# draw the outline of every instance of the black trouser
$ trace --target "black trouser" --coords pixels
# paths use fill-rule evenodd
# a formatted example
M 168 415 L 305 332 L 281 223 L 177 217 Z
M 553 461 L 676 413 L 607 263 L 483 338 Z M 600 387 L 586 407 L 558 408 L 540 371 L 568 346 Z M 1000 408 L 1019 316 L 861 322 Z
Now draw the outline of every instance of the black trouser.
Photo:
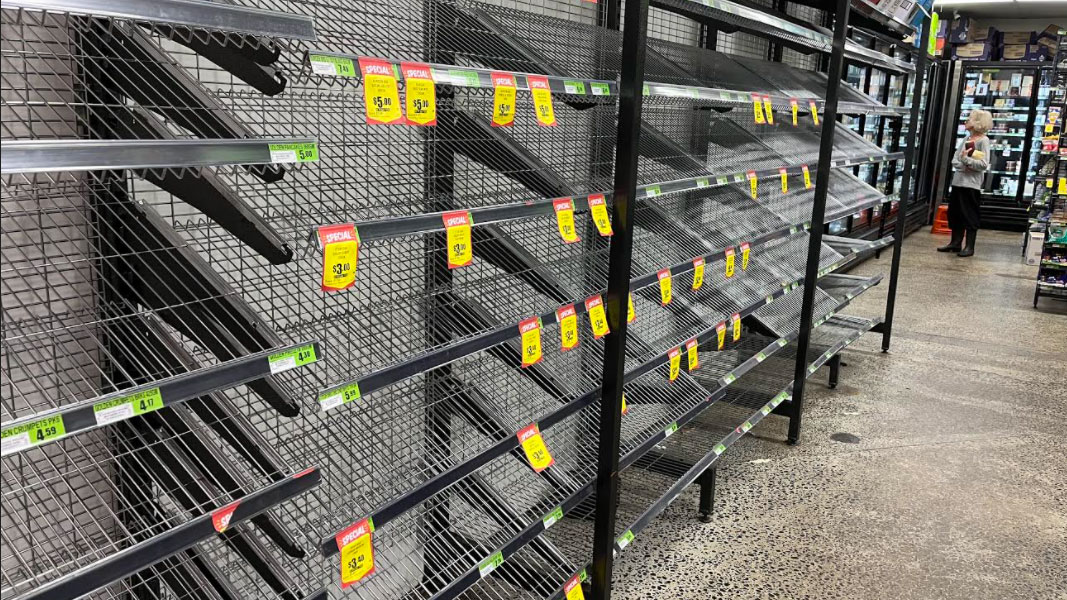
M 948 211 L 948 223 L 953 232 L 958 232 L 962 235 L 963 230 L 977 230 L 980 226 L 980 191 L 972 188 L 953 186 L 950 191 Z

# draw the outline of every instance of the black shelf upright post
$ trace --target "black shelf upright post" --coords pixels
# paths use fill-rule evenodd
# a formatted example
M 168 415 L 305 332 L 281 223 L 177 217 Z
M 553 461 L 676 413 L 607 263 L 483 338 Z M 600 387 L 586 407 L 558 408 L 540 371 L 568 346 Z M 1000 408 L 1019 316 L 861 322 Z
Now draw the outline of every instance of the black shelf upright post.
M 633 218 L 637 181 L 642 95 L 646 49 L 646 32 L 649 4 L 648 0 L 626 0 L 622 42 L 618 118 L 612 210 L 613 234 L 609 248 L 608 283 L 606 302 L 610 332 L 605 339 L 599 422 L 599 436 L 594 529 L 591 596 L 593 600 L 610 600 L 616 512 L 615 498 L 619 487 L 619 452 L 621 436 L 621 405 L 625 365 L 626 317 L 633 243 Z M 620 0 L 610 0 L 607 9 L 607 24 L 617 28 L 621 14 Z
M 830 178 L 830 166 L 837 121 L 837 110 L 844 60 L 844 54 L 850 6 L 849 0 L 837 0 L 833 28 L 833 42 L 827 77 L 827 87 L 814 196 L 804 281 L 803 296 L 800 320 L 792 402 L 787 442 L 794 445 L 799 439 L 804 386 L 808 367 L 807 354 L 809 346 L 816 287 L 824 226 L 825 208 Z
M 905 225 L 905 213 L 912 187 L 911 182 L 916 151 L 917 126 L 925 76 L 926 64 L 928 59 L 926 50 L 930 34 L 930 19 L 924 19 L 919 50 L 916 55 L 915 81 L 912 97 L 909 126 L 907 136 L 905 162 L 899 194 L 898 214 L 894 229 L 894 247 L 883 331 L 882 351 L 887 353 L 890 344 L 894 313 Z

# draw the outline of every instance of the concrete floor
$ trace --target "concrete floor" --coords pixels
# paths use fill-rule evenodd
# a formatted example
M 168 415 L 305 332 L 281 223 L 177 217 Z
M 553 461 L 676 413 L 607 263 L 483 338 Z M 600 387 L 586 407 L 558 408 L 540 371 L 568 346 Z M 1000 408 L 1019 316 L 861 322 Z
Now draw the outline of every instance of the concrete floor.
M 846 350 L 839 388 L 827 389 L 825 367 L 809 381 L 801 444 L 785 446 L 785 418 L 767 418 L 722 457 L 713 524 L 696 521 L 697 486 L 691 487 L 617 558 L 613 598 L 732 599 L 1006 599 L 1065 600 L 1067 591 L 1067 303 L 1044 298 L 1036 311 L 1032 305 L 1036 268 L 1021 264 L 1018 234 L 980 231 L 976 256 L 968 260 L 932 251 L 946 240 L 924 229 L 906 238 L 891 353 L 880 353 L 881 335 L 870 333 Z M 886 282 L 857 299 L 846 313 L 871 316 L 884 313 L 890 255 L 857 267 L 855 274 L 887 273 Z M 849 433 L 859 437 L 857 444 L 832 441 L 833 433 Z

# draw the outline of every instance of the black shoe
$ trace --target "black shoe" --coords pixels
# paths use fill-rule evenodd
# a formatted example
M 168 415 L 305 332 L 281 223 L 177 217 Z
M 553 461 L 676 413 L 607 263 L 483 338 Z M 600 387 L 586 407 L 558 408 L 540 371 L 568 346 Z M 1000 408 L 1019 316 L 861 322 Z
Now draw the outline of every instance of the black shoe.
M 957 256 L 962 257 L 968 257 L 973 256 L 974 250 L 972 246 L 969 246 L 958 252 Z
M 948 245 L 936 248 L 937 252 L 958 252 L 961 250 L 961 246 L 959 244 L 955 244 L 950 243 Z
M 966 232 L 966 245 L 958 254 L 959 257 L 969 257 L 974 254 L 974 250 L 977 232 L 977 229 L 968 229 Z
M 949 244 L 941 247 L 937 248 L 937 252 L 958 252 L 961 250 L 964 237 L 964 230 L 960 229 L 953 229 L 951 233 L 951 238 Z

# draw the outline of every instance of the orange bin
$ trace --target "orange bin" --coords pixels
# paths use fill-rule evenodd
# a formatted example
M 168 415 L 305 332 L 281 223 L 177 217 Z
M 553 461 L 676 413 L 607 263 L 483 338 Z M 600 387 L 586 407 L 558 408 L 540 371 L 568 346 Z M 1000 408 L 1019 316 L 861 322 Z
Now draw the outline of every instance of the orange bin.
M 946 204 L 940 204 L 937 208 L 936 214 L 932 228 L 930 233 L 938 234 L 947 233 L 951 233 L 951 230 L 948 225 L 947 212 L 948 208 Z

